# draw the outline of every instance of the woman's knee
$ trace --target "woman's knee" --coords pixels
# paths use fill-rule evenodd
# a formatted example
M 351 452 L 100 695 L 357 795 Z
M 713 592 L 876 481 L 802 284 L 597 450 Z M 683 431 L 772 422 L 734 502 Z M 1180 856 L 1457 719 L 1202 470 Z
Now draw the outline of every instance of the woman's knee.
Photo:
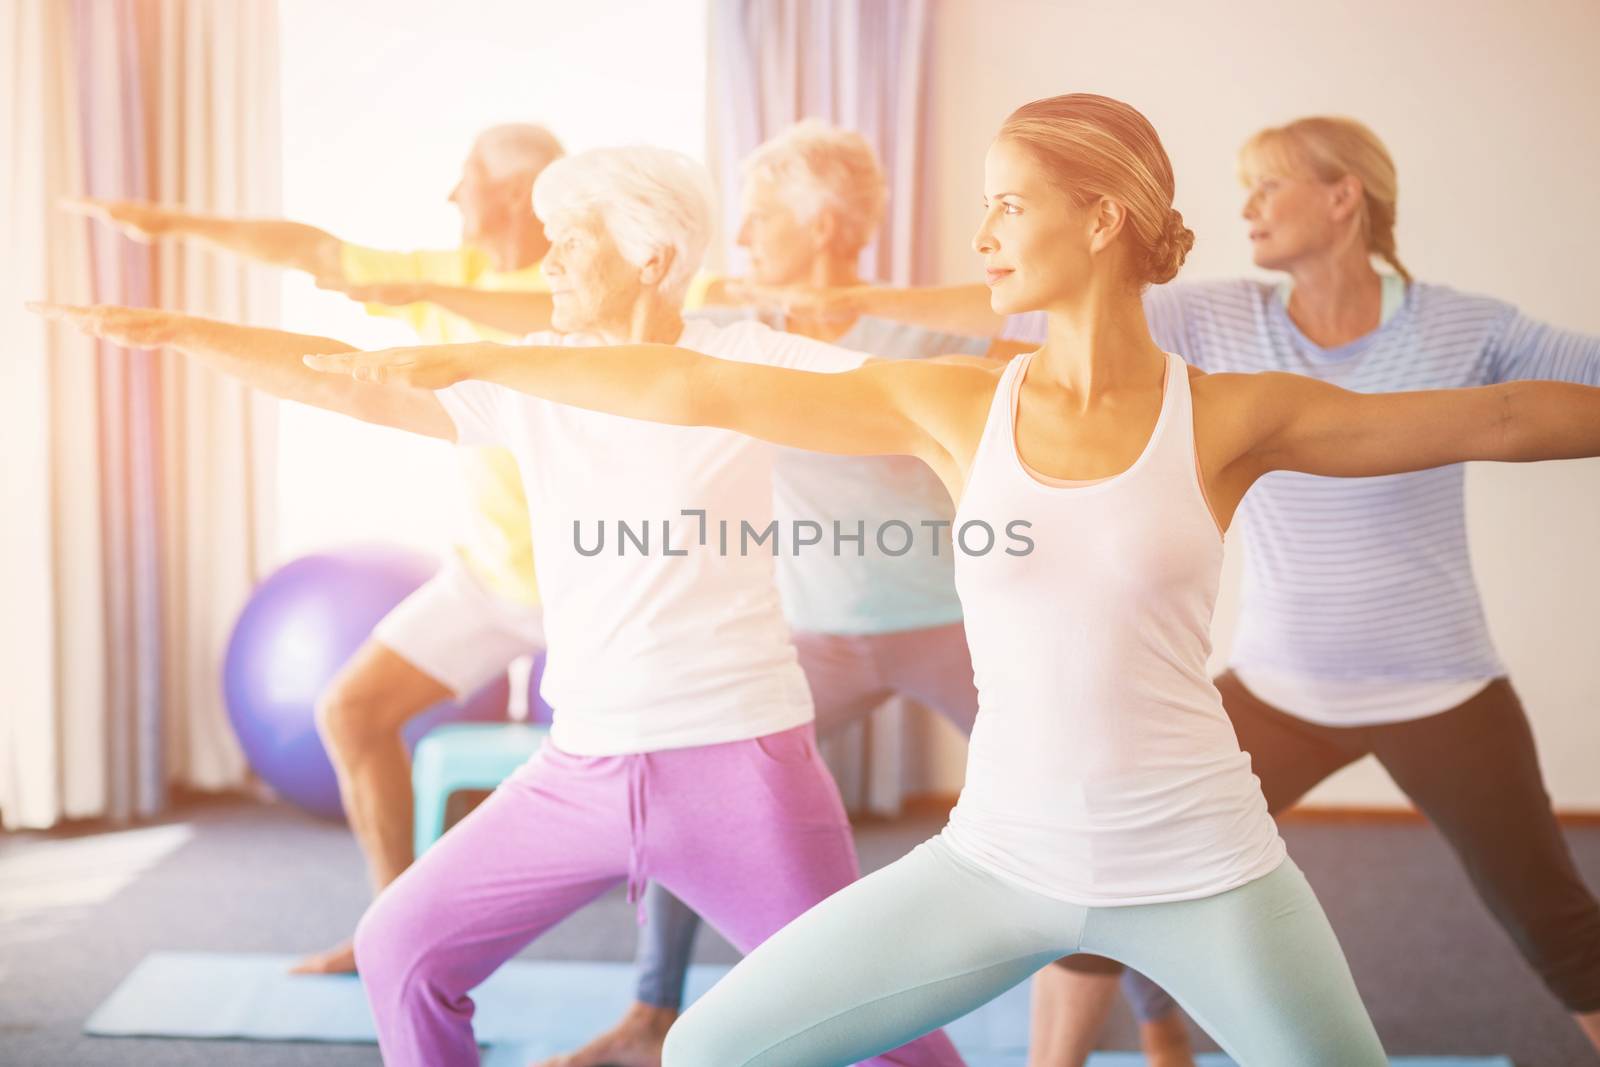
M 381 894 L 368 906 L 358 922 L 353 939 L 353 948 L 358 970 L 365 980 L 379 978 L 390 970 L 395 947 L 404 945 L 405 931 L 390 917 L 390 911 L 385 905 L 386 894 Z
M 413 702 L 400 700 L 363 685 L 358 681 L 346 683 L 337 680 L 317 698 L 314 710 L 316 728 L 331 756 L 340 761 L 360 760 L 367 752 L 386 743 L 398 743 L 404 723 L 417 712 Z
M 451 695 L 447 687 L 398 654 L 372 641 L 362 648 L 318 696 L 314 710 L 317 728 L 331 752 L 359 757 L 366 750 L 387 743 L 398 743 L 401 729 L 415 715 Z
M 331 755 L 342 756 L 370 744 L 376 733 L 372 725 L 374 708 L 372 702 L 361 698 L 358 694 L 335 684 L 318 696 L 314 709 L 314 715 L 317 731 Z
M 445 953 L 434 934 L 437 925 L 423 920 L 405 898 L 403 887 L 398 893 L 392 885 L 371 903 L 357 924 L 353 944 L 357 968 L 369 990 L 397 993 L 394 983 L 436 985 Z

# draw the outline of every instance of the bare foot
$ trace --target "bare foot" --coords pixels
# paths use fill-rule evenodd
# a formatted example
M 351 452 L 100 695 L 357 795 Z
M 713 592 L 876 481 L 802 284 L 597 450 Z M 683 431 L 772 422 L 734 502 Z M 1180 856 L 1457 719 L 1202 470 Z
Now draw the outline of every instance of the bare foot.
M 1173 1010 L 1160 1018 L 1141 1024 L 1140 1031 L 1141 1045 L 1146 1059 L 1147 1067 L 1195 1067 L 1194 1055 L 1186 1022 L 1181 1011 Z
M 661 1067 L 664 1040 L 668 1030 L 679 1015 L 676 1011 L 635 1002 L 613 1028 L 595 1038 L 577 1051 L 553 1057 L 531 1067 Z
M 1574 1017 L 1585 1034 L 1598 1051 L 1600 1051 L 1600 1010 L 1596 1010 L 1585 1013 L 1575 1014 Z
M 354 956 L 353 942 L 348 940 L 332 948 L 303 958 L 292 967 L 290 973 L 297 974 L 334 974 L 355 973 L 357 969 Z

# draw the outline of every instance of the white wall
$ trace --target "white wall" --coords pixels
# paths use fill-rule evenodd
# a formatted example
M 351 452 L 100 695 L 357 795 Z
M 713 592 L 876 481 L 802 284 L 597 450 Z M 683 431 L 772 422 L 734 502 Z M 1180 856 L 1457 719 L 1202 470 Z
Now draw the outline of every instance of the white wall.
M 1338 5 L 1249 0 L 1044 3 L 1024 0 L 943 0 L 934 7 L 933 179 L 941 221 L 938 259 L 943 281 L 976 280 L 976 260 L 967 243 L 980 211 L 982 153 L 1004 115 L 1026 100 L 1068 91 L 1092 91 L 1124 99 L 1144 111 L 1162 135 L 1178 176 L 1177 205 L 1199 237 L 1184 279 L 1250 274 L 1232 152 L 1254 129 L 1309 113 L 1344 113 L 1370 123 L 1388 143 L 1402 175 L 1398 249 L 1419 278 L 1500 296 L 1549 321 L 1600 334 L 1600 297 L 1594 246 L 1600 235 L 1600 118 L 1600 71 L 1593 52 L 1600 35 L 1600 7 L 1591 0 L 1540 0 L 1525 4 L 1465 4 L 1443 0 L 1346 0 Z M 1475 564 L 1493 634 L 1530 712 L 1551 792 L 1560 808 L 1600 810 L 1600 466 L 1600 460 L 1529 467 L 1480 466 L 1469 475 L 1469 526 Z M 1390 805 L 1404 800 L 1370 759 L 1333 778 L 1310 799 L 1330 805 Z M 1219 608 L 1218 651 L 1232 638 L 1232 591 Z M 949 787 L 953 756 L 947 745 L 940 750 L 940 781 Z
M 283 80 L 284 208 L 286 216 L 315 224 L 354 242 L 389 248 L 452 247 L 459 241 L 459 217 L 446 199 L 475 132 L 500 121 L 534 121 L 549 125 L 572 152 L 608 144 L 653 143 L 703 157 L 705 144 L 706 32 L 704 3 L 690 0 L 655 5 L 626 0 L 485 0 L 443 4 L 427 0 L 280 0 Z M 354 422 L 298 405 L 284 404 L 280 437 L 279 559 L 287 559 L 342 540 L 377 539 L 435 549 L 447 544 L 463 514 L 450 446 Z M 285 281 L 283 319 L 286 329 L 324 334 L 367 347 L 408 343 L 408 329 L 366 317 L 357 306 L 291 274 Z

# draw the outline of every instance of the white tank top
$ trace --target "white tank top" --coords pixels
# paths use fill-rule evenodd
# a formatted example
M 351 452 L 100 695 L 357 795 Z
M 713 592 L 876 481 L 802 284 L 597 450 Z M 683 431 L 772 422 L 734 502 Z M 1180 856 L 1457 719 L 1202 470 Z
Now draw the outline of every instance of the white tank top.
M 1193 899 L 1226 891 L 1273 871 L 1287 854 L 1207 670 L 1212 616 L 1223 558 L 1223 543 L 1198 475 L 1189 380 L 1184 361 L 1170 354 L 1159 421 L 1141 456 L 1122 474 L 1077 487 L 1045 485 L 1026 470 L 1015 443 L 1015 405 L 1032 353 L 1014 358 L 1001 376 L 956 518 L 955 580 L 965 615 L 981 709 L 971 739 L 965 788 L 943 834 L 952 847 L 981 867 L 1043 894 L 1091 907 Z M 996 533 L 994 550 L 977 555 L 986 539 L 977 521 Z M 1021 555 L 1022 545 L 1007 529 L 1032 539 L 1032 550 Z

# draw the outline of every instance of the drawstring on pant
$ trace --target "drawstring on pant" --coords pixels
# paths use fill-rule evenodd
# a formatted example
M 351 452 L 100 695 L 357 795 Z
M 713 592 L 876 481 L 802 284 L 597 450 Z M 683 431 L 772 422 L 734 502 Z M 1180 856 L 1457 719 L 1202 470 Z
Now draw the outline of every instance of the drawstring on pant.
M 639 926 L 645 926 L 647 919 L 643 898 L 646 880 L 643 869 L 643 846 L 646 827 L 645 780 L 647 755 L 636 754 L 628 756 L 628 802 L 630 838 L 627 883 L 627 901 L 636 905 L 636 919 Z

